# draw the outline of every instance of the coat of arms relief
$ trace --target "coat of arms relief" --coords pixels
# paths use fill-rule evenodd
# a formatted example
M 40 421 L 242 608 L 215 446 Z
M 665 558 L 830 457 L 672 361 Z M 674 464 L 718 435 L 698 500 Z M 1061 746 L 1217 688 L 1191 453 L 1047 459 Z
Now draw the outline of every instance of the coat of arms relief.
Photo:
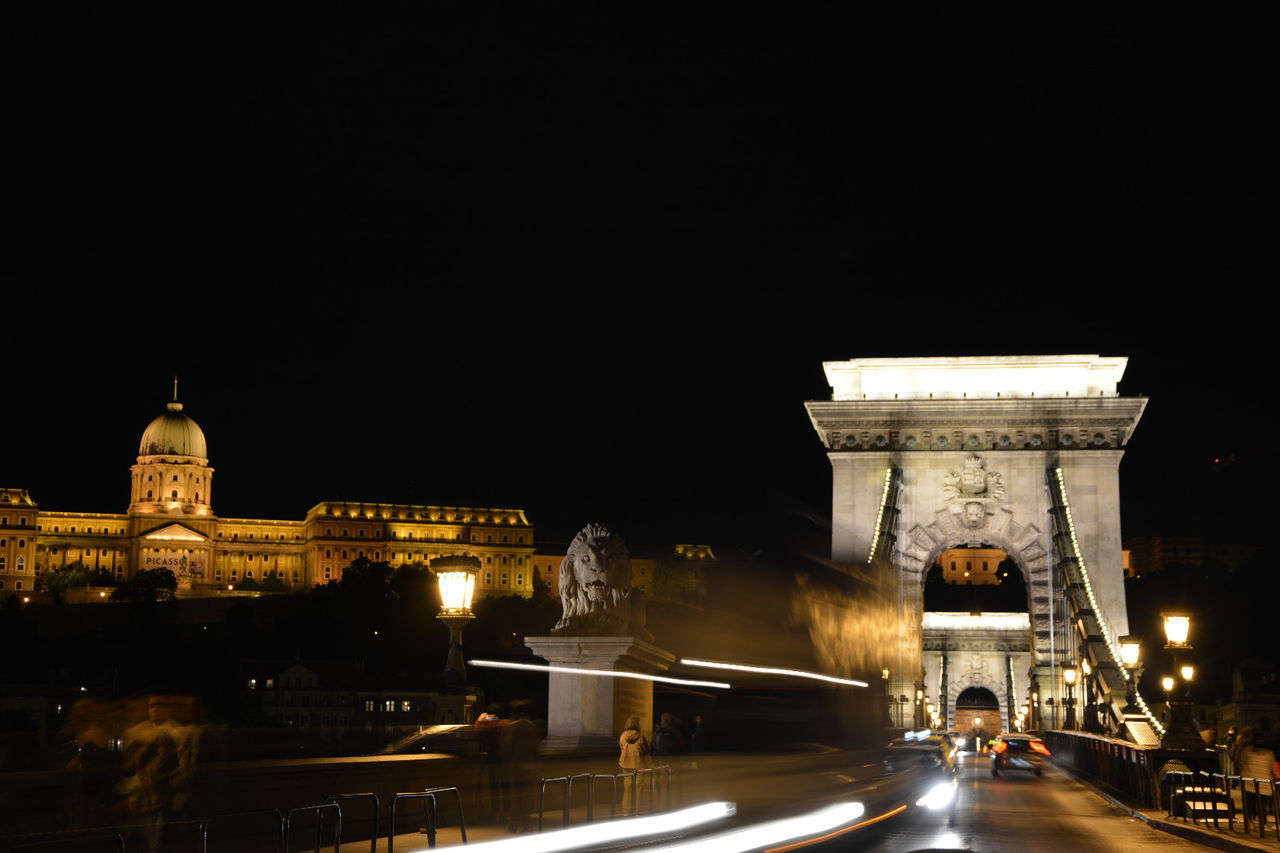
M 970 454 L 965 460 L 961 470 L 948 472 L 943 478 L 942 497 L 948 510 L 960 526 L 972 529 L 982 528 L 985 524 L 988 505 L 1003 502 L 1005 498 L 1005 488 L 1001 473 L 987 470 L 983 459 L 975 454 Z

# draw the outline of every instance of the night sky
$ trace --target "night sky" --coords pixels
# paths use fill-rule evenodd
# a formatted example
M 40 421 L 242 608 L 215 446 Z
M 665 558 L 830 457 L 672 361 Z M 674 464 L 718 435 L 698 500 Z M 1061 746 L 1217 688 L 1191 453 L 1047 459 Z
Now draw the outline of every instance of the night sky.
M 829 515 L 829 466 L 802 403 L 828 396 L 821 361 L 874 356 L 1077 353 L 1131 356 L 1122 391 L 1152 398 L 1122 465 L 1125 535 L 1198 532 L 1222 538 L 1260 539 L 1276 460 L 1265 410 L 1272 360 L 1276 176 L 1269 33 L 1262 21 L 1220 10 L 1085 13 L 952 6 L 891 12 L 627 5 L 442 3 L 408 11 L 37 9 L 6 12 L 6 172 L 0 485 L 27 488 L 45 509 L 124 511 L 138 439 L 180 376 L 180 398 L 208 435 L 218 515 L 296 518 L 324 498 L 526 508 L 542 539 L 565 540 L 587 521 L 607 520 L 638 545 L 698 540 L 753 551 L 765 524 Z

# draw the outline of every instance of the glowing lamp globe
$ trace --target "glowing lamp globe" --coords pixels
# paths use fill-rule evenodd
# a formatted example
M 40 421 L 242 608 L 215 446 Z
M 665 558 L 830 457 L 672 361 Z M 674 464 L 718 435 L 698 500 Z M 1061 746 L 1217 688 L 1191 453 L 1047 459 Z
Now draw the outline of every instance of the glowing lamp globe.
M 1068 666 L 1063 668 L 1063 675 L 1065 683 L 1069 685 L 1073 685 L 1076 683 L 1077 675 L 1077 669 L 1073 666 Z
M 480 566 L 478 558 L 461 556 L 438 557 L 431 562 L 431 569 L 435 573 L 442 604 L 441 615 L 461 615 L 470 614 L 477 576 Z
M 1185 614 L 1164 614 L 1164 629 L 1168 645 L 1172 647 L 1186 647 L 1189 635 L 1190 617 Z
M 1180 675 L 1184 681 L 1191 681 L 1194 677 L 1194 667 L 1191 665 L 1183 665 L 1180 669 Z
M 1174 678 L 1171 676 L 1164 676 L 1161 680 L 1161 687 L 1167 692 L 1172 690 L 1174 686 Z
M 1141 648 L 1141 644 L 1140 639 L 1134 636 L 1126 636 L 1119 639 L 1121 651 L 1122 662 L 1125 667 L 1132 668 L 1136 668 L 1139 664 Z

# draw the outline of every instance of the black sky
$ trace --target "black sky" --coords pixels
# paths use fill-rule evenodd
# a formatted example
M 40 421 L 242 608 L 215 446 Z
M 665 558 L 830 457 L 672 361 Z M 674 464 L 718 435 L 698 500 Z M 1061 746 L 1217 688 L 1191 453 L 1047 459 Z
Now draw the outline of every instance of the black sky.
M 9 383 L 0 424 L 0 482 L 28 488 L 46 508 L 122 511 L 140 430 L 161 410 L 176 372 L 185 404 L 209 436 L 219 515 L 297 517 L 324 497 L 525 507 L 545 538 L 565 538 L 589 519 L 608 519 L 640 541 L 712 540 L 750 549 L 764 519 L 829 511 L 829 468 L 801 403 L 827 395 L 821 361 L 866 356 L 1099 352 L 1132 357 L 1122 390 L 1153 399 L 1122 466 L 1126 534 L 1199 530 L 1235 538 L 1261 535 L 1255 501 L 1276 466 L 1265 436 L 1273 325 L 1275 150 L 1264 21 L 1215 10 L 1187 17 L 947 6 L 898 12 L 657 8 L 652 5 L 520 4 L 483 9 L 448 3 L 374 12 L 30 9 L 6 12 L 8 162 L 3 357 Z

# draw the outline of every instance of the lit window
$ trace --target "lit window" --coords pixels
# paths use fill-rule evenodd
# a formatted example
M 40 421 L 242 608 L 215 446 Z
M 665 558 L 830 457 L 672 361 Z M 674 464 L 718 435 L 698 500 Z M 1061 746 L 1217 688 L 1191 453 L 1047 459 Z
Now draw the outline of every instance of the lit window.
M 375 701 L 370 699 L 365 701 L 365 712 L 373 712 L 375 709 Z
M 384 701 L 384 711 L 389 712 L 395 712 L 395 699 L 388 699 Z
M 411 712 L 411 704 L 410 700 L 402 700 L 401 707 L 402 712 Z

